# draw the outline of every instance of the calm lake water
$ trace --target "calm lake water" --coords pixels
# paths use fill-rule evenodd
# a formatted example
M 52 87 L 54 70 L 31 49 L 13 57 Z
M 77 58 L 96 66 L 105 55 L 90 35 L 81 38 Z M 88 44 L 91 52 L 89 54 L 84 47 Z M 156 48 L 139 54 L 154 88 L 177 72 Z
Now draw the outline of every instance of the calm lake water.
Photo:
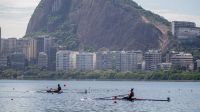
M 0 112 L 200 112 L 200 82 L 148 82 L 126 81 L 20 81 L 0 80 Z M 107 101 L 93 100 L 94 98 L 125 94 L 129 91 L 130 88 L 135 88 L 135 96 L 138 98 L 164 99 L 170 97 L 172 102 L 162 102 L 140 101 L 131 102 L 127 101 L 118 101 L 115 103 L 112 101 Z M 56 88 L 58 83 L 61 84 L 64 93 L 60 94 L 56 94 L 44 93 L 47 88 Z M 86 89 L 90 93 L 86 94 L 81 93 Z

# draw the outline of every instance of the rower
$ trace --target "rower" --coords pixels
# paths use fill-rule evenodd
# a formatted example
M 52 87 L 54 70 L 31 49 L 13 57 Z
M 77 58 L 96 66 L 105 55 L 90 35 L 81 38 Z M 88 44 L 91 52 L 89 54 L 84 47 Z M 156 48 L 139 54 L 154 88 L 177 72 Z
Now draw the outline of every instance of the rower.
M 84 93 L 87 94 L 88 93 L 86 89 Z
M 60 92 L 62 89 L 60 85 L 61 84 L 58 84 L 58 88 L 57 88 L 56 92 Z
M 123 98 L 123 99 L 132 100 L 132 99 L 134 96 L 134 90 L 133 92 L 134 88 L 132 88 L 129 93 L 128 96 Z
M 58 84 L 58 88 L 56 89 L 52 89 L 52 88 L 46 92 L 52 92 L 59 93 L 62 89 L 60 85 L 61 84 Z

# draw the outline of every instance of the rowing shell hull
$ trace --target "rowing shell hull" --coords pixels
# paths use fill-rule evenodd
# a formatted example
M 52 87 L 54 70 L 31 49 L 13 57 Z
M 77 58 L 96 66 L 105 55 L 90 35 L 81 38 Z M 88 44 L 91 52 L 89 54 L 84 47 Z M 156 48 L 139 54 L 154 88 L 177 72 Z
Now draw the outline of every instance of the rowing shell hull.
M 64 92 L 62 91 L 58 91 L 60 92 L 54 91 L 45 91 L 48 93 L 56 93 L 60 94 Z

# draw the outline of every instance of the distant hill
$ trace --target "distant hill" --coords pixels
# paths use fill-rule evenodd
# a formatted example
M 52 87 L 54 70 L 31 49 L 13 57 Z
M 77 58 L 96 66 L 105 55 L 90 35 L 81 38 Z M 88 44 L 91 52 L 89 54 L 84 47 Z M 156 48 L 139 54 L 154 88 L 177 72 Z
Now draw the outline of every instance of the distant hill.
M 38 35 L 46 34 L 54 36 L 58 38 L 58 43 L 67 46 L 67 48 L 72 50 L 77 49 L 98 49 L 103 47 L 108 48 L 112 50 L 134 50 L 138 49 L 142 50 L 153 49 L 163 49 L 167 46 L 168 40 L 168 33 L 170 24 L 167 20 L 162 17 L 144 9 L 136 3 L 131 0 L 41 0 L 41 1 L 35 10 L 29 22 L 26 33 L 26 37 L 34 37 Z

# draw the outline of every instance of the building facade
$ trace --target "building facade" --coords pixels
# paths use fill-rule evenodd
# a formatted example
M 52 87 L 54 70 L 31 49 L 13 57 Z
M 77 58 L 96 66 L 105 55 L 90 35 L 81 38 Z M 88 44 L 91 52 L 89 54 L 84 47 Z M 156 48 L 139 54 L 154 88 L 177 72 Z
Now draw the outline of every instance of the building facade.
M 128 66 L 127 64 L 128 70 L 128 71 L 132 71 L 132 72 L 136 71 L 141 70 L 139 66 L 142 65 L 143 58 L 143 54 L 142 51 L 129 51 L 125 54 L 127 54 L 127 58 L 128 58 L 127 62 Z
M 7 39 L 1 39 L 1 48 L 0 46 L 1 50 L 0 48 L 1 56 L 8 56 L 15 52 L 17 52 L 18 48 L 17 50 L 17 39 L 15 38 L 9 38 Z
M 109 51 L 99 51 L 101 52 L 97 52 L 96 55 L 96 69 L 101 70 L 106 70 L 114 68 L 113 67 L 112 63 L 113 64 L 112 62 L 114 61 L 112 61 L 113 59 L 112 53 Z
M 20 70 L 24 70 L 25 68 L 25 55 L 22 53 L 12 53 L 10 57 L 10 67 L 13 69 Z
M 1 56 L 0 59 L 0 68 L 4 69 L 5 68 L 8 66 L 8 57 L 6 56 Z
M 157 50 L 150 50 L 144 54 L 145 62 L 145 70 L 152 71 L 157 70 L 158 63 L 159 65 L 161 62 L 161 52 L 160 52 Z
M 40 52 L 44 52 L 44 38 L 43 37 L 39 37 L 35 39 L 36 41 L 36 53 L 37 51 L 36 57 L 38 58 Z
M 58 51 L 56 54 L 56 69 L 57 71 L 61 70 L 68 71 L 76 69 L 76 54 L 79 54 L 76 52 L 64 50 L 60 50 L 62 51 Z
M 188 53 L 185 53 L 181 52 L 178 54 L 174 54 L 171 58 L 171 62 L 173 66 L 179 66 L 184 69 L 187 70 L 193 70 L 194 68 L 193 58 L 192 54 Z
M 48 54 L 49 51 L 51 47 L 55 47 L 56 46 L 55 43 L 55 38 L 51 37 L 44 37 L 44 52 Z
M 172 25 L 171 32 L 172 30 L 172 35 L 177 36 L 177 34 L 176 33 L 179 28 L 191 28 L 196 27 L 196 24 L 194 22 L 180 21 L 172 21 Z
M 112 69 L 117 71 L 124 72 L 133 72 L 141 70 L 142 69 L 141 65 L 142 67 L 143 56 L 143 52 L 141 51 L 113 51 L 109 54 L 111 54 Z
M 178 39 L 186 39 L 197 38 L 195 37 L 200 36 L 200 28 L 198 27 L 186 28 L 182 27 L 184 28 L 178 28 L 176 34 Z
M 172 68 L 172 63 L 162 63 L 158 64 L 158 67 L 157 68 L 161 70 L 168 71 Z
M 28 53 L 28 58 L 29 62 L 34 61 L 36 60 L 37 56 L 37 41 L 35 39 L 31 39 L 29 40 Z
M 38 58 L 38 66 L 41 68 L 47 69 L 48 65 L 48 57 L 46 53 L 44 52 L 40 52 Z
M 54 71 L 56 68 L 56 59 L 57 45 L 55 44 L 56 42 L 54 41 L 56 41 L 54 37 L 51 37 L 47 36 L 45 37 L 44 38 L 44 51 L 48 56 L 48 70 Z
M 200 28 L 195 26 L 197 25 L 193 22 L 181 21 L 173 21 L 172 24 L 172 28 L 171 28 L 173 36 L 177 37 L 179 40 L 184 42 L 185 40 L 187 41 L 198 36 L 200 36 Z
M 11 54 L 13 53 L 16 52 L 17 44 L 17 39 L 15 38 L 10 38 L 6 39 L 8 40 L 8 49 L 7 49 L 10 55 Z
M 197 62 L 197 69 L 200 73 L 200 60 L 195 61 Z
M 49 48 L 48 52 L 47 56 L 48 54 L 48 70 L 53 71 L 57 70 L 56 69 L 56 59 L 57 47 L 52 46 L 52 47 Z
M 29 48 L 28 50 L 29 46 L 29 39 L 23 38 L 22 39 L 18 39 L 17 42 L 17 43 L 16 47 L 17 45 L 16 52 L 20 52 L 24 54 L 26 59 L 28 60 L 29 58 L 29 50 L 28 52 Z
M 96 60 L 96 54 L 94 53 L 82 52 L 76 55 L 76 69 L 79 71 L 90 71 L 95 70 Z

